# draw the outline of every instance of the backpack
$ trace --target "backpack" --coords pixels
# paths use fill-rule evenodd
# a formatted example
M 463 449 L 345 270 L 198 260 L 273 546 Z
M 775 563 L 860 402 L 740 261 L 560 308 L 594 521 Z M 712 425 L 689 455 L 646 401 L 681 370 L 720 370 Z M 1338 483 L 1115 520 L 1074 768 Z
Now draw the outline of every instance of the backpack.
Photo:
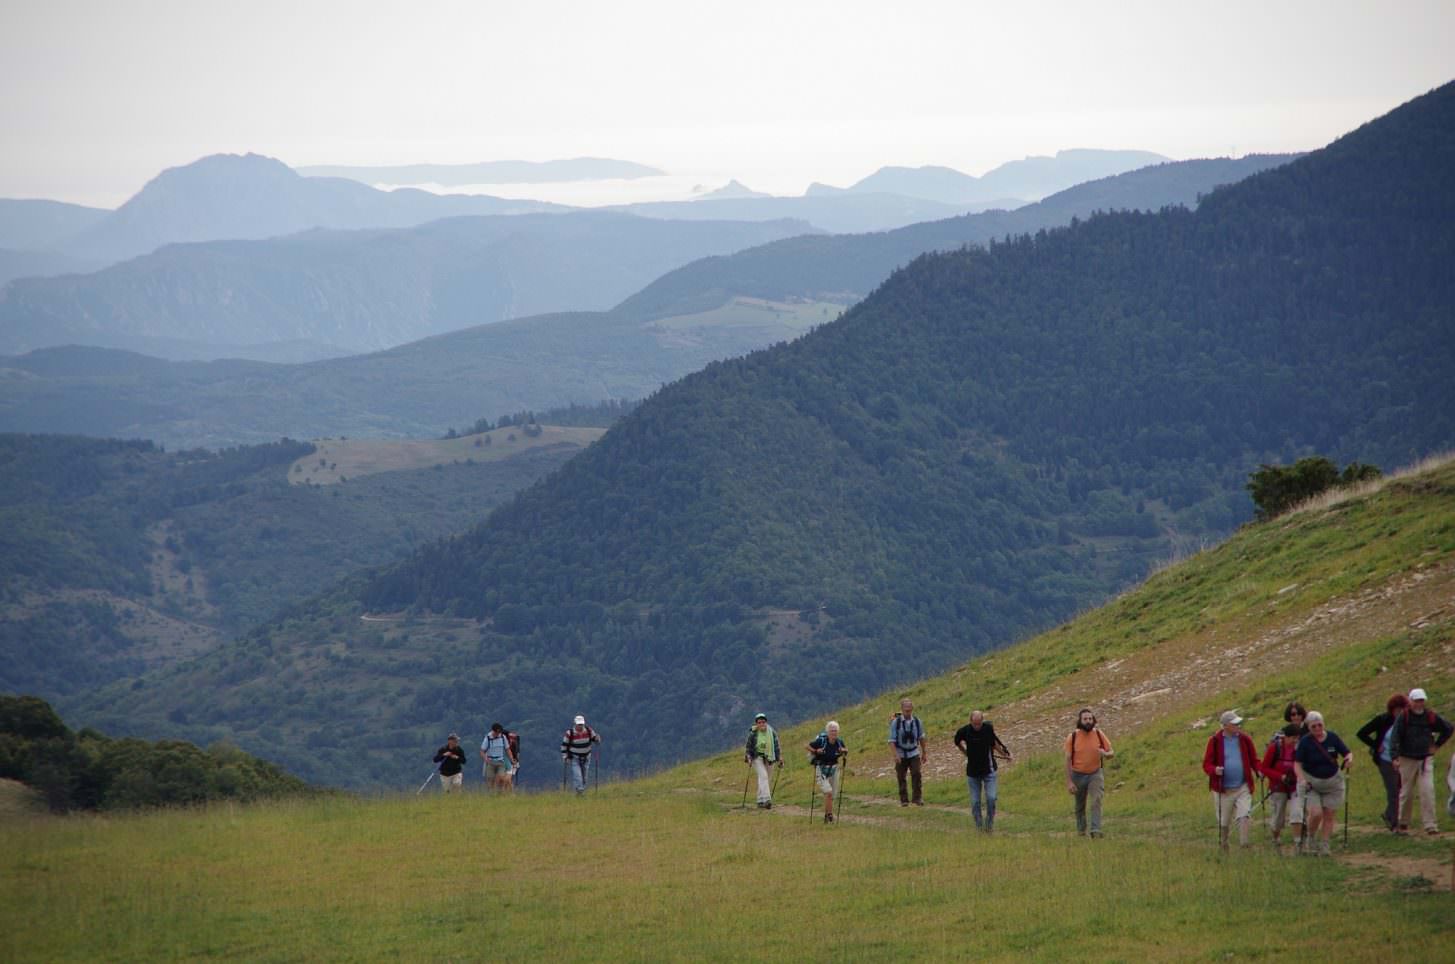
M 906 728 L 901 714 L 896 714 L 893 718 L 893 729 L 895 745 L 904 752 L 908 752 L 917 748 L 923 736 L 923 730 L 917 717 L 910 718 L 912 725 Z M 906 734 L 909 738 L 909 742 L 906 746 L 905 739 Z
M 518 732 L 506 729 L 505 734 L 512 757 L 518 762 L 520 742 Z

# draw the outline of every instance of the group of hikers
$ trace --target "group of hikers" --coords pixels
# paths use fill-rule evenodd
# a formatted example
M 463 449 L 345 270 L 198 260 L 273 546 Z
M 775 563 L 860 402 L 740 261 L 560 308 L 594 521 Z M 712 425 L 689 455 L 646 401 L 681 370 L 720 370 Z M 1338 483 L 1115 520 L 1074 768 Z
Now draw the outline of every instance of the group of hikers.
M 519 735 L 498 722 L 494 722 L 482 741 L 479 752 L 482 763 L 482 780 L 488 790 L 496 792 L 511 792 L 519 782 Z M 596 759 L 596 751 L 602 740 L 601 736 L 589 726 L 583 716 L 577 715 L 562 737 L 560 746 L 563 765 L 562 786 L 566 785 L 568 772 L 575 793 L 584 794 L 592 780 L 591 767 Z M 420 789 L 420 793 L 437 775 L 445 794 L 462 790 L 467 755 L 460 745 L 458 733 L 448 734 L 446 744 L 437 750 L 433 759 L 435 768 Z
M 1272 844 L 1281 849 L 1285 829 L 1299 854 L 1328 855 L 1339 808 L 1346 805 L 1347 782 L 1354 754 L 1320 714 L 1293 700 L 1284 708 L 1282 725 L 1259 752 L 1236 710 L 1224 711 L 1204 750 L 1203 763 L 1215 807 L 1220 849 L 1227 851 L 1235 825 L 1240 846 L 1246 847 L 1259 783 L 1265 786 L 1256 807 L 1265 806 Z M 1419 797 L 1422 831 L 1438 835 L 1434 781 L 1436 755 L 1455 729 L 1429 706 L 1426 691 L 1419 688 L 1390 696 L 1385 708 L 1355 733 L 1369 749 L 1386 789 L 1385 825 L 1393 834 L 1408 835 L 1415 797 Z M 1091 708 L 1082 708 L 1063 744 L 1066 777 L 1078 835 L 1101 837 L 1105 761 L 1115 753 Z M 999 765 L 1013 756 L 982 711 L 975 709 L 951 739 L 965 759 L 970 811 L 977 829 L 993 833 L 996 814 Z M 900 807 L 923 806 L 923 768 L 927 760 L 925 729 L 907 697 L 889 723 L 887 741 L 893 755 Z M 836 721 L 828 721 L 822 731 L 804 746 L 813 768 L 810 812 L 818 795 L 823 795 L 823 822 L 833 823 L 849 752 Z M 775 769 L 782 771 L 783 755 L 778 735 L 762 712 L 757 713 L 744 745 L 744 761 L 751 769 L 742 790 L 745 808 L 749 780 L 757 775 L 756 807 L 772 810 Z M 484 779 L 490 789 L 507 791 L 513 788 L 519 768 L 518 735 L 495 722 L 480 747 Z M 602 739 L 578 714 L 560 742 L 563 765 L 575 794 L 588 789 L 588 770 Z M 461 788 L 466 756 L 454 732 L 433 758 L 445 793 Z M 1455 762 L 1453 758 L 1447 780 L 1451 795 L 1446 807 L 1455 816 Z

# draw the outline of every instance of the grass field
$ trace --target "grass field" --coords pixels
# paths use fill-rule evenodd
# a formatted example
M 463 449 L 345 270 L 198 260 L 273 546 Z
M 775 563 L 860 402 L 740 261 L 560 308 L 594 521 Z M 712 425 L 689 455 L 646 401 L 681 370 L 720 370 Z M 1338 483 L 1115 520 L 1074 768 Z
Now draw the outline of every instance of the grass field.
M 790 334 L 801 333 L 817 325 L 824 324 L 837 318 L 847 306 L 839 303 L 819 301 L 774 301 L 745 297 L 734 297 L 718 308 L 689 315 L 672 316 L 652 322 L 654 326 L 669 330 L 687 330 L 708 327 L 767 327 L 782 328 Z
M 810 813 L 809 769 L 799 748 L 823 721 L 782 728 L 786 760 L 773 811 L 739 810 L 746 772 L 737 750 L 576 799 L 555 792 L 501 799 L 478 794 L 329 799 L 163 813 L 63 819 L 14 813 L 0 821 L 0 957 L 6 960 L 311 959 L 801 960 L 1067 960 L 1388 959 L 1392 948 L 1421 959 L 1448 959 L 1455 841 L 1441 791 L 1442 836 L 1396 838 L 1377 829 L 1383 789 L 1362 747 L 1351 775 L 1348 844 L 1337 833 L 1334 860 L 1277 853 L 1255 823 L 1253 848 L 1220 856 L 1200 757 L 1218 711 L 1237 706 L 1261 746 L 1290 697 L 1321 710 L 1346 741 L 1393 691 L 1423 685 L 1443 713 L 1455 706 L 1455 463 L 1446 463 L 1361 496 L 1251 528 L 1064 627 L 907 688 L 931 732 L 927 807 L 899 808 L 884 741 L 898 691 L 836 712 L 852 751 L 839 824 L 826 826 Z M 1095 705 L 1118 753 L 1108 768 L 1104 840 L 1076 837 L 1058 747 L 1079 705 Z M 996 835 L 976 834 L 968 818 L 961 764 L 946 742 L 974 707 L 986 709 L 1017 758 L 1002 774 Z
M 541 434 L 530 436 L 520 427 L 509 427 L 451 439 L 392 440 L 388 439 L 323 439 L 315 442 L 316 452 L 290 465 L 288 477 L 291 483 L 326 485 L 384 472 L 427 468 L 454 463 L 501 461 L 529 451 L 558 446 L 586 447 L 605 433 L 602 428 L 541 426 Z

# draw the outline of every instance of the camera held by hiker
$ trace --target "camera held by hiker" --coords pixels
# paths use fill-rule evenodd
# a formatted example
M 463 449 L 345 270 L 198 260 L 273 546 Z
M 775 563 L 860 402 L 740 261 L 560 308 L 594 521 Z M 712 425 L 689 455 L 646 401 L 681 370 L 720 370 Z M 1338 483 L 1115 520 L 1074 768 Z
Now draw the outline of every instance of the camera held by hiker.
M 998 759 L 1009 759 L 1011 754 L 995 733 L 993 724 L 985 719 L 982 711 L 976 710 L 970 714 L 969 723 L 956 731 L 952 742 L 966 755 L 966 772 L 972 815 L 977 828 L 993 832 L 998 797 L 997 786 Z M 985 800 L 985 818 L 982 822 L 982 795 Z
M 1409 704 L 1408 697 L 1403 693 L 1395 693 L 1388 699 L 1385 712 L 1377 715 L 1357 731 L 1356 738 L 1369 747 L 1374 762 L 1383 780 L 1386 796 L 1386 807 L 1382 817 L 1387 829 L 1397 832 L 1399 825 L 1399 799 L 1401 782 L 1399 772 L 1397 756 L 1393 751 L 1393 724 Z
M 447 738 L 447 743 L 436 751 L 433 761 L 437 765 L 443 793 L 450 793 L 461 789 L 463 784 L 463 770 L 466 760 L 465 752 L 459 743 L 459 739 L 457 733 L 450 733 Z
M 772 790 L 769 775 L 770 768 L 782 766 L 779 740 L 775 730 L 768 723 L 766 714 L 759 712 L 755 717 L 753 726 L 748 733 L 745 745 L 745 762 L 751 766 L 757 775 L 757 806 L 761 809 L 772 809 Z
M 895 755 L 895 769 L 901 807 L 910 805 L 911 798 L 906 786 L 906 773 L 912 778 L 912 803 L 917 806 L 922 806 L 922 764 L 927 759 L 922 722 L 913 714 L 913 702 L 905 697 L 900 703 L 900 712 L 891 719 L 888 741 Z
M 1242 717 L 1233 709 L 1220 714 L 1221 728 L 1209 738 L 1204 754 L 1203 769 L 1208 776 L 1217 814 L 1220 850 L 1227 851 L 1232 823 L 1237 822 L 1240 848 L 1249 846 L 1249 827 L 1253 792 L 1260 765 L 1252 739 L 1241 730 Z
M 1352 769 L 1353 755 L 1336 733 L 1327 729 L 1321 713 L 1311 710 L 1307 717 L 1308 733 L 1301 738 L 1295 752 L 1295 764 L 1300 791 L 1304 799 L 1308 823 L 1308 839 L 1300 850 L 1304 855 L 1330 856 L 1330 835 L 1337 818 L 1337 811 L 1344 801 L 1346 792 L 1346 774 Z
M 839 723 L 829 720 L 823 732 L 805 746 L 811 754 L 815 780 L 824 798 L 824 823 L 834 823 L 834 803 L 840 783 L 839 776 L 841 767 L 848 754 L 846 745 L 839 735 Z
M 1079 711 L 1076 726 L 1067 737 L 1065 744 L 1068 791 L 1075 799 L 1075 817 L 1078 834 L 1098 838 L 1102 835 L 1101 824 L 1104 783 L 1103 762 L 1114 754 L 1110 741 L 1097 725 L 1097 718 L 1089 707 Z M 1091 813 L 1088 827 L 1088 809 Z
M 1419 794 L 1421 818 L 1425 833 L 1432 835 L 1439 834 L 1435 813 L 1434 770 L 1436 753 L 1449 740 L 1452 733 L 1452 725 L 1426 705 L 1426 693 L 1421 687 L 1410 690 L 1408 707 L 1398 715 L 1392 726 L 1393 734 L 1391 742 L 1400 777 L 1399 818 L 1397 833 L 1408 833 L 1415 793 Z

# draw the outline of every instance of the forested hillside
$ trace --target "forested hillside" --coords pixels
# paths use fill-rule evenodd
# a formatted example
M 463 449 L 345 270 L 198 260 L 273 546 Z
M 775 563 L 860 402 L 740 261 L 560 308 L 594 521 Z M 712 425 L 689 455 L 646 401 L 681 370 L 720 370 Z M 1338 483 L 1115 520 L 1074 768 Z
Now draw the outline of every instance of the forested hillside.
M 431 435 L 481 414 L 618 398 L 640 398 L 710 362 L 797 337 L 810 325 L 832 321 L 841 307 L 867 294 L 895 269 L 923 253 L 1056 226 L 1098 210 L 1191 205 L 1215 187 L 1287 161 L 1284 156 L 1164 164 L 1083 185 L 1013 212 L 998 211 L 912 226 L 889 233 L 833 237 L 804 236 L 764 245 L 725 257 L 703 259 L 667 274 L 609 312 L 543 316 L 472 328 L 369 355 L 285 367 L 234 362 L 168 364 L 126 353 L 86 348 L 49 349 L 0 361 L 0 430 L 145 437 L 174 446 L 255 444 L 280 437 Z
M 465 456 L 417 471 L 386 472 L 325 487 L 288 484 L 289 465 L 315 450 L 314 444 L 290 442 L 220 451 L 164 452 L 148 442 L 0 434 L 0 688 L 58 698 L 206 651 L 359 568 L 401 558 L 422 543 L 465 527 L 578 452 L 578 446 L 557 446 L 490 461 Z
M 1455 191 L 1446 175 L 1455 159 L 1455 85 L 1423 97 L 1318 152 L 1214 194 L 1193 211 L 1109 215 L 1004 244 L 919 258 L 846 316 L 791 344 L 714 365 L 657 393 L 580 457 L 464 535 L 433 544 L 356 592 L 346 588 L 245 639 L 226 653 L 86 702 L 101 719 L 141 722 L 207 703 L 216 734 L 231 733 L 308 774 L 347 761 L 354 779 L 394 778 L 408 753 L 461 721 L 488 716 L 522 723 L 532 752 L 547 754 L 557 724 L 582 711 L 607 733 L 629 733 L 616 762 L 651 767 L 724 742 L 745 709 L 759 705 L 791 718 L 913 678 L 1054 623 L 1140 577 L 1154 558 L 1216 538 L 1249 517 L 1246 475 L 1259 465 L 1313 452 L 1390 467 L 1455 443 L 1455 347 L 1448 332 L 1455 305 Z M 301 749 L 323 717 L 364 705 L 368 724 Z M 380 626 L 359 616 L 403 611 L 404 619 Z

